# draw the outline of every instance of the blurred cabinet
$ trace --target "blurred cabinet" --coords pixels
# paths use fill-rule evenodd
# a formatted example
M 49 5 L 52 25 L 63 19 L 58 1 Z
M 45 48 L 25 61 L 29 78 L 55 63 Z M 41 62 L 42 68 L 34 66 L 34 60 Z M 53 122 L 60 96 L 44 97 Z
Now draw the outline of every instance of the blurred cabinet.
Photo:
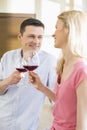
M 17 14 L 11 13 L 0 13 L 0 58 L 3 54 L 4 53 L 9 50 L 15 49 L 21 47 L 21 45 L 18 40 L 17 35 L 19 31 L 21 22 L 25 19 L 26 19 L 30 17 L 36 18 L 35 17 L 37 16 L 34 14 L 21 14 L 15 13 Z

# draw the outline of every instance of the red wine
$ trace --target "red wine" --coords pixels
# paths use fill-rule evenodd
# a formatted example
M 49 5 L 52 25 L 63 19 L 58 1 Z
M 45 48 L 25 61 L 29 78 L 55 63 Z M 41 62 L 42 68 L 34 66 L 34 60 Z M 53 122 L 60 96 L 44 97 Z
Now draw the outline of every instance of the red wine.
M 26 72 L 28 70 L 24 68 L 17 68 L 15 69 L 21 72 Z
M 35 70 L 38 66 L 39 65 L 28 66 L 30 65 L 24 65 L 23 67 L 30 71 L 31 71 Z

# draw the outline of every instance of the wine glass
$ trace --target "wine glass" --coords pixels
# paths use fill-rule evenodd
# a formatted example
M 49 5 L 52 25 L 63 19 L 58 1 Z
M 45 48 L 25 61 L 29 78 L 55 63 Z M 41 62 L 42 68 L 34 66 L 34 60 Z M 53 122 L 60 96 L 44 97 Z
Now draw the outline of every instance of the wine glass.
M 26 62 L 23 66 L 24 68 L 30 71 L 32 71 L 36 69 L 39 65 L 40 62 L 39 59 L 38 55 L 36 51 L 29 51 L 25 54 L 24 58 L 26 61 Z
M 20 64 L 19 62 L 16 66 L 16 71 L 17 69 L 20 73 L 21 71 L 21 77 L 24 77 L 24 72 L 27 72 L 27 69 L 22 66 L 26 63 L 25 62 L 24 59 L 21 59 Z
M 28 62 L 29 58 L 33 57 L 31 56 L 33 55 L 31 50 L 29 51 L 28 51 L 23 54 L 23 58 L 20 59 L 20 63 L 19 61 L 16 66 L 16 70 L 17 70 L 22 73 L 26 72 L 27 70 L 27 69 L 23 67 L 23 66 L 27 64 L 27 60 Z

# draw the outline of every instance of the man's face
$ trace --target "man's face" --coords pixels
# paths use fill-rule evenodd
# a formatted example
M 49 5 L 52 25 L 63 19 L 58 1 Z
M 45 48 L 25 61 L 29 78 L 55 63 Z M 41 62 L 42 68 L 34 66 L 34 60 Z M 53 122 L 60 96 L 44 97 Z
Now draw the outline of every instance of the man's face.
M 40 49 L 43 37 L 44 30 L 43 27 L 38 26 L 34 26 L 30 25 L 31 26 L 27 26 L 26 25 L 25 30 L 23 34 L 19 33 L 18 36 L 19 40 L 21 41 L 22 47 L 24 51 L 33 50 L 38 51 Z

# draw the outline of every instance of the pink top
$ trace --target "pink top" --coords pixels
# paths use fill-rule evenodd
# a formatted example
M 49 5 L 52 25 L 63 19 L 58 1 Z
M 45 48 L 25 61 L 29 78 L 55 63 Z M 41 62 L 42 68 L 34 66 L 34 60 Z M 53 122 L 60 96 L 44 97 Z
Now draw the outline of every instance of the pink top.
M 55 87 L 56 93 L 56 101 L 55 103 L 53 112 L 54 118 L 52 126 L 50 130 L 76 130 L 76 117 L 77 111 L 76 113 L 77 109 L 77 101 L 76 90 L 80 82 L 86 78 L 87 78 L 87 64 L 84 63 L 83 60 L 80 60 L 75 63 L 74 68 L 72 72 L 68 78 L 67 80 L 60 84 L 57 83 Z

